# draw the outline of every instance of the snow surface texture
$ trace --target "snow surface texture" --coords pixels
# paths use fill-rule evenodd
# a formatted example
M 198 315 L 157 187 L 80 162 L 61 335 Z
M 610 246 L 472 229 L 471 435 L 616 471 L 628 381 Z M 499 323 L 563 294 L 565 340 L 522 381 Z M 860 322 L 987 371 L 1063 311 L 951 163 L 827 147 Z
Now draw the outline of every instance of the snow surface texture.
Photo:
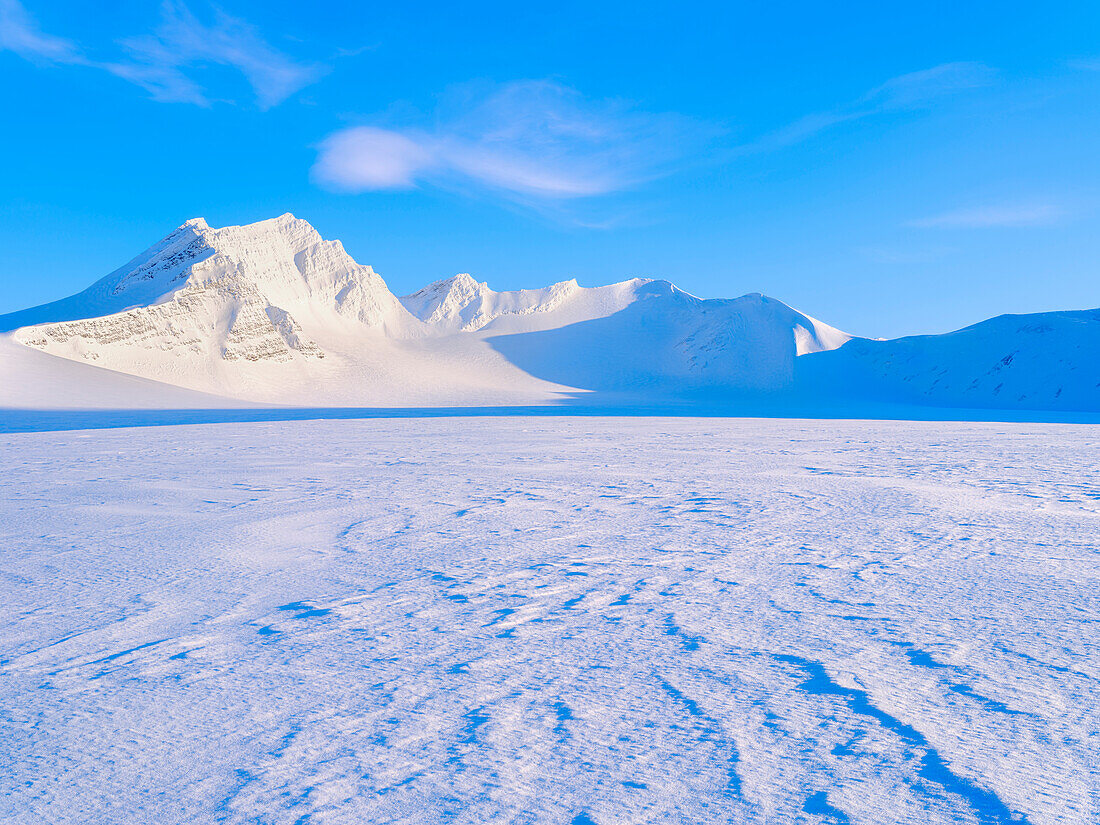
M 120 407 L 211 406 L 209 396 L 268 405 L 390 407 L 648 403 L 676 398 L 698 404 L 772 400 L 780 413 L 818 403 L 865 403 L 1061 411 L 1100 411 L 1100 310 L 999 318 L 956 333 L 879 342 L 855 338 L 771 298 L 754 293 L 735 299 L 699 299 L 664 281 L 639 279 L 587 289 L 570 279 L 543 289 L 496 292 L 463 273 L 398 299 L 371 268 L 354 262 L 338 241 L 325 241 L 308 223 L 288 215 L 250 225 L 213 229 L 202 218 L 189 221 L 156 245 L 77 296 L 0 318 L 0 407 L 103 407 L 124 384 L 133 391 Z M 171 390 L 113 380 L 102 369 L 171 386 Z M 79 371 L 73 364 L 101 367 Z
M 906 823 L 1091 823 L 1100 820 L 1100 554 L 1100 474 L 1094 428 L 1078 426 L 663 419 L 591 419 L 568 417 L 268 423 L 5 435 L 0 527 L 4 734 L 0 741 L 0 820 L 20 823 L 705 822 Z

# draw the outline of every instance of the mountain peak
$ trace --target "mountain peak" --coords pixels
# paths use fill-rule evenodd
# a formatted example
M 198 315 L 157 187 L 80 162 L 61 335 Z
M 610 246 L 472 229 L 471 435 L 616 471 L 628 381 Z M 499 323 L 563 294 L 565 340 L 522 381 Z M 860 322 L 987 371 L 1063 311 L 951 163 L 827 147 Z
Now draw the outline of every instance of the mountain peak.
M 400 299 L 405 308 L 414 316 L 427 323 L 450 332 L 469 332 L 482 329 L 502 316 L 529 315 L 533 313 L 552 311 L 581 289 L 574 278 L 541 289 L 496 292 L 466 273 L 461 273 L 446 279 L 437 281 L 414 293 Z
M 468 273 L 459 273 L 448 279 L 454 286 L 460 286 L 464 288 L 471 288 L 475 289 L 479 287 L 487 287 L 486 282 L 478 282 Z
M 448 294 L 456 292 L 472 292 L 485 291 L 492 292 L 485 282 L 478 282 L 469 273 L 460 273 L 449 277 L 435 281 L 406 297 L 410 299 L 417 297 L 424 297 L 433 295 Z

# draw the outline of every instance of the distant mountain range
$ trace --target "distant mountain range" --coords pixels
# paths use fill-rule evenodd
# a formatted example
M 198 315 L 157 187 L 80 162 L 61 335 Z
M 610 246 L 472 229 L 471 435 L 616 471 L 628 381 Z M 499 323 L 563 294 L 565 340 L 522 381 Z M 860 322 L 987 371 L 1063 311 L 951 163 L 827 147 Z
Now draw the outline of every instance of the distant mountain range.
M 953 333 L 878 341 L 853 337 L 760 293 L 733 299 L 698 299 L 665 281 L 637 279 L 592 289 L 567 280 L 541 289 L 495 292 L 465 273 L 432 284 L 411 295 L 396 298 L 375 271 L 354 261 L 337 241 L 325 241 L 308 223 L 288 215 L 250 225 L 215 229 L 199 218 L 186 223 L 142 254 L 76 296 L 0 317 L 0 407 L 200 407 L 248 404 L 310 406 L 490 406 L 546 404 L 721 404 L 782 411 L 866 404 L 1013 410 L 1100 411 L 1100 310 L 998 317 Z

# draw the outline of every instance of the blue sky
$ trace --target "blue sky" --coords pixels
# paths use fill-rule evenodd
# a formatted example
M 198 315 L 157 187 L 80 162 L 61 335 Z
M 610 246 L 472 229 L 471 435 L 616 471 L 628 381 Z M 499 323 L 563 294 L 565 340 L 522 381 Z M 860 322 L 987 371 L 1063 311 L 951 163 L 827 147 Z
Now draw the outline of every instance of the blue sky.
M 60 3 L 41 0 L 0 1 L 0 313 L 71 294 L 117 267 L 190 217 L 204 216 L 214 225 L 245 223 L 291 211 L 377 269 L 398 295 L 463 270 L 499 289 L 539 286 L 572 277 L 590 286 L 640 276 L 666 278 L 705 298 L 761 291 L 855 334 L 885 336 L 945 331 L 997 314 L 1100 306 L 1100 3 L 1075 3 L 499 3 L 313 4 L 286 1 Z

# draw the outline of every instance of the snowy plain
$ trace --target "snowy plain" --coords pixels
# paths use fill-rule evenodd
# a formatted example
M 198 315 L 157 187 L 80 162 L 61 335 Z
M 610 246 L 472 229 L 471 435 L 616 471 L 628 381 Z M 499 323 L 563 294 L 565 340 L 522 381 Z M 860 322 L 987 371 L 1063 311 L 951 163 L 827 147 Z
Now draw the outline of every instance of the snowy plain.
M 282 421 L 3 434 L 0 491 L 0 708 L 0 821 L 27 823 L 694 822 L 947 823 L 1086 823 L 1100 820 L 1100 465 L 1095 426 L 1057 424 L 653 418 L 451 417 L 300 422 Z

